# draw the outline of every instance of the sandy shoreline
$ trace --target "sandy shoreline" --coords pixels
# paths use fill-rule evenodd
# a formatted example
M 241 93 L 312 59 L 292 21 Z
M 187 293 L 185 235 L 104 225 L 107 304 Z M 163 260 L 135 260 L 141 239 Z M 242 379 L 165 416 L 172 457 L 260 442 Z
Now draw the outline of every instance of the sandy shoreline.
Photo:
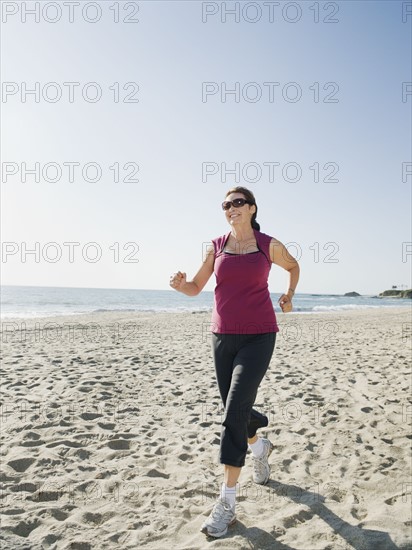
M 272 361 L 260 388 L 255 407 L 270 417 L 269 427 L 259 432 L 274 441 L 271 479 L 265 488 L 252 483 L 250 456 L 238 482 L 237 523 L 222 540 L 207 539 L 198 529 L 209 514 L 222 479 L 222 467 L 217 461 L 221 411 L 210 348 L 209 313 L 103 313 L 36 319 L 2 321 L 2 538 L 11 549 L 162 549 L 245 548 L 284 550 L 368 550 L 412 548 L 411 493 L 411 312 L 407 307 L 306 315 L 276 313 L 280 328 Z

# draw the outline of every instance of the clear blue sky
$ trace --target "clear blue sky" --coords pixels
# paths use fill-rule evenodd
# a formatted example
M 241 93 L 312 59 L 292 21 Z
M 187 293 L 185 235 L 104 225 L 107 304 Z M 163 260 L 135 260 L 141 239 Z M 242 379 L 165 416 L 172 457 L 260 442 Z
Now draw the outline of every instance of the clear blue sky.
M 273 8 L 273 22 L 264 3 L 239 3 L 239 23 L 229 14 L 224 18 L 222 2 L 109 2 L 100 2 L 101 13 L 74 11 L 72 24 L 63 4 L 60 21 L 55 11 L 41 12 L 46 3 L 40 2 L 39 22 L 21 10 L 34 8 L 34 2 L 10 3 L 19 7 L 17 14 L 3 11 L 2 38 L 2 226 L 2 284 L 155 289 L 168 289 L 169 276 L 179 268 L 191 278 L 201 265 L 203 244 L 229 230 L 220 206 L 226 192 L 233 184 L 244 184 L 256 194 L 261 230 L 283 242 L 300 263 L 302 273 L 297 292 L 342 293 L 353 290 L 371 295 L 397 284 L 411 285 L 412 244 L 410 213 L 412 175 L 402 179 L 402 163 L 411 163 L 411 93 L 402 100 L 402 82 L 411 82 L 411 15 L 401 16 L 406 2 L 391 1 L 319 2 L 319 23 L 314 21 L 313 1 L 296 2 L 298 10 L 282 2 Z M 46 163 L 55 163 L 63 170 L 60 181 L 35 180 L 31 174 L 22 182 L 23 162 L 31 169 L 37 161 L 41 172 Z M 270 277 L 270 290 L 278 293 L 287 289 L 287 272 L 273 265 Z M 94 241 L 101 247 L 102 258 L 94 264 L 81 255 L 80 248 Z M 102 178 L 94 183 L 83 178 L 81 170 L 88 163 L 99 163 Z M 87 102 L 82 96 L 82 89 L 93 95 L 96 82 L 103 93 L 99 102 Z M 21 258 L 22 247 L 32 248 L 40 242 L 40 257 Z M 62 255 L 58 262 L 46 261 L 41 252 L 53 258 L 57 250 L 46 243 L 57 243 Z M 238 162 L 241 180 L 228 173 L 224 182 L 222 165 L 232 170 Z M 39 101 L 23 92 L 39 83 Z M 67 162 L 81 163 L 70 182 Z M 65 242 L 78 242 L 72 263 Z M 221 90 L 234 88 L 239 83 L 239 101 Z M 69 101 L 69 86 L 62 83 L 75 82 L 73 103 Z M 206 82 L 217 93 L 201 96 Z M 205 175 L 205 163 L 219 171 L 213 175 Z M 116 162 L 120 165 L 119 182 L 114 181 Z M 138 166 L 134 181 L 123 181 Z M 268 165 L 274 165 L 274 181 L 270 181 Z M 92 165 L 85 175 L 92 180 L 95 172 Z M 214 275 L 204 290 L 214 290 Z M 56 90 L 63 94 L 60 100 L 52 102 Z M 302 171 L 297 182 L 293 163 Z M 45 179 L 56 175 L 52 164 Z M 226 2 L 226 9 L 236 8 L 236 2 Z M 117 245 L 120 262 L 113 261 Z M 315 167 L 319 165 L 319 182 L 315 178 Z M 137 263 L 123 261 L 129 254 Z M 260 170 L 261 180 L 251 181 Z M 139 102 L 123 102 L 127 96 Z M 126 17 L 139 22 L 124 23 Z M 118 88 L 119 102 L 113 101 Z

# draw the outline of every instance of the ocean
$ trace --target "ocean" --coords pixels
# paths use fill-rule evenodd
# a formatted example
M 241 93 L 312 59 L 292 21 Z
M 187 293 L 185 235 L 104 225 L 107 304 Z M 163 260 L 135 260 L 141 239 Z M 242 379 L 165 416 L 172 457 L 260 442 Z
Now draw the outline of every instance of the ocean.
M 214 291 L 202 291 L 198 296 L 189 297 L 172 290 L 108 289 L 49 287 L 21 286 L 1 286 L 1 319 L 14 318 L 26 318 L 49 317 L 97 312 L 114 311 L 131 312 L 135 311 L 156 312 L 174 312 L 211 311 L 213 305 Z M 301 314 L 321 313 L 370 308 L 401 307 L 411 307 L 411 299 L 388 298 L 373 298 L 371 294 L 358 297 L 346 297 L 334 294 L 303 294 L 297 293 L 293 300 L 293 312 Z M 281 293 L 270 293 L 277 314 L 282 312 L 277 302 Z

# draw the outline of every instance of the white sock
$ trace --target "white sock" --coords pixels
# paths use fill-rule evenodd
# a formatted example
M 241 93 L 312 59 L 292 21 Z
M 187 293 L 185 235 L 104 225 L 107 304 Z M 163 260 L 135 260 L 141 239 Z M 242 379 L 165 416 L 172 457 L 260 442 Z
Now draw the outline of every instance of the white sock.
M 256 442 L 248 445 L 252 452 L 255 457 L 262 455 L 264 449 L 263 442 L 261 438 L 258 438 Z
M 233 509 L 235 508 L 236 500 L 236 485 L 233 487 L 227 487 L 227 485 L 223 482 L 221 486 L 221 488 L 220 497 L 223 498 L 228 501 L 230 505 Z

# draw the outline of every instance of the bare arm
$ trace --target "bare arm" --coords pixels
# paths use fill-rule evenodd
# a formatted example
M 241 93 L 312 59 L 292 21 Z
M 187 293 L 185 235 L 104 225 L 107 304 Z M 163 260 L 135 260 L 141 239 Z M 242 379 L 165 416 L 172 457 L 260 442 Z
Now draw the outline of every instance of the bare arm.
M 176 290 L 190 296 L 196 296 L 201 292 L 213 273 L 214 267 L 214 244 L 207 246 L 206 257 L 198 271 L 191 281 L 186 281 L 186 274 L 179 271 L 172 276 L 170 282 L 170 286 Z
M 288 290 L 286 294 L 291 300 L 295 292 L 299 280 L 300 272 L 300 268 L 298 262 L 289 253 L 283 243 L 274 238 L 272 238 L 270 245 L 270 253 L 271 261 L 289 272 L 290 277 Z

